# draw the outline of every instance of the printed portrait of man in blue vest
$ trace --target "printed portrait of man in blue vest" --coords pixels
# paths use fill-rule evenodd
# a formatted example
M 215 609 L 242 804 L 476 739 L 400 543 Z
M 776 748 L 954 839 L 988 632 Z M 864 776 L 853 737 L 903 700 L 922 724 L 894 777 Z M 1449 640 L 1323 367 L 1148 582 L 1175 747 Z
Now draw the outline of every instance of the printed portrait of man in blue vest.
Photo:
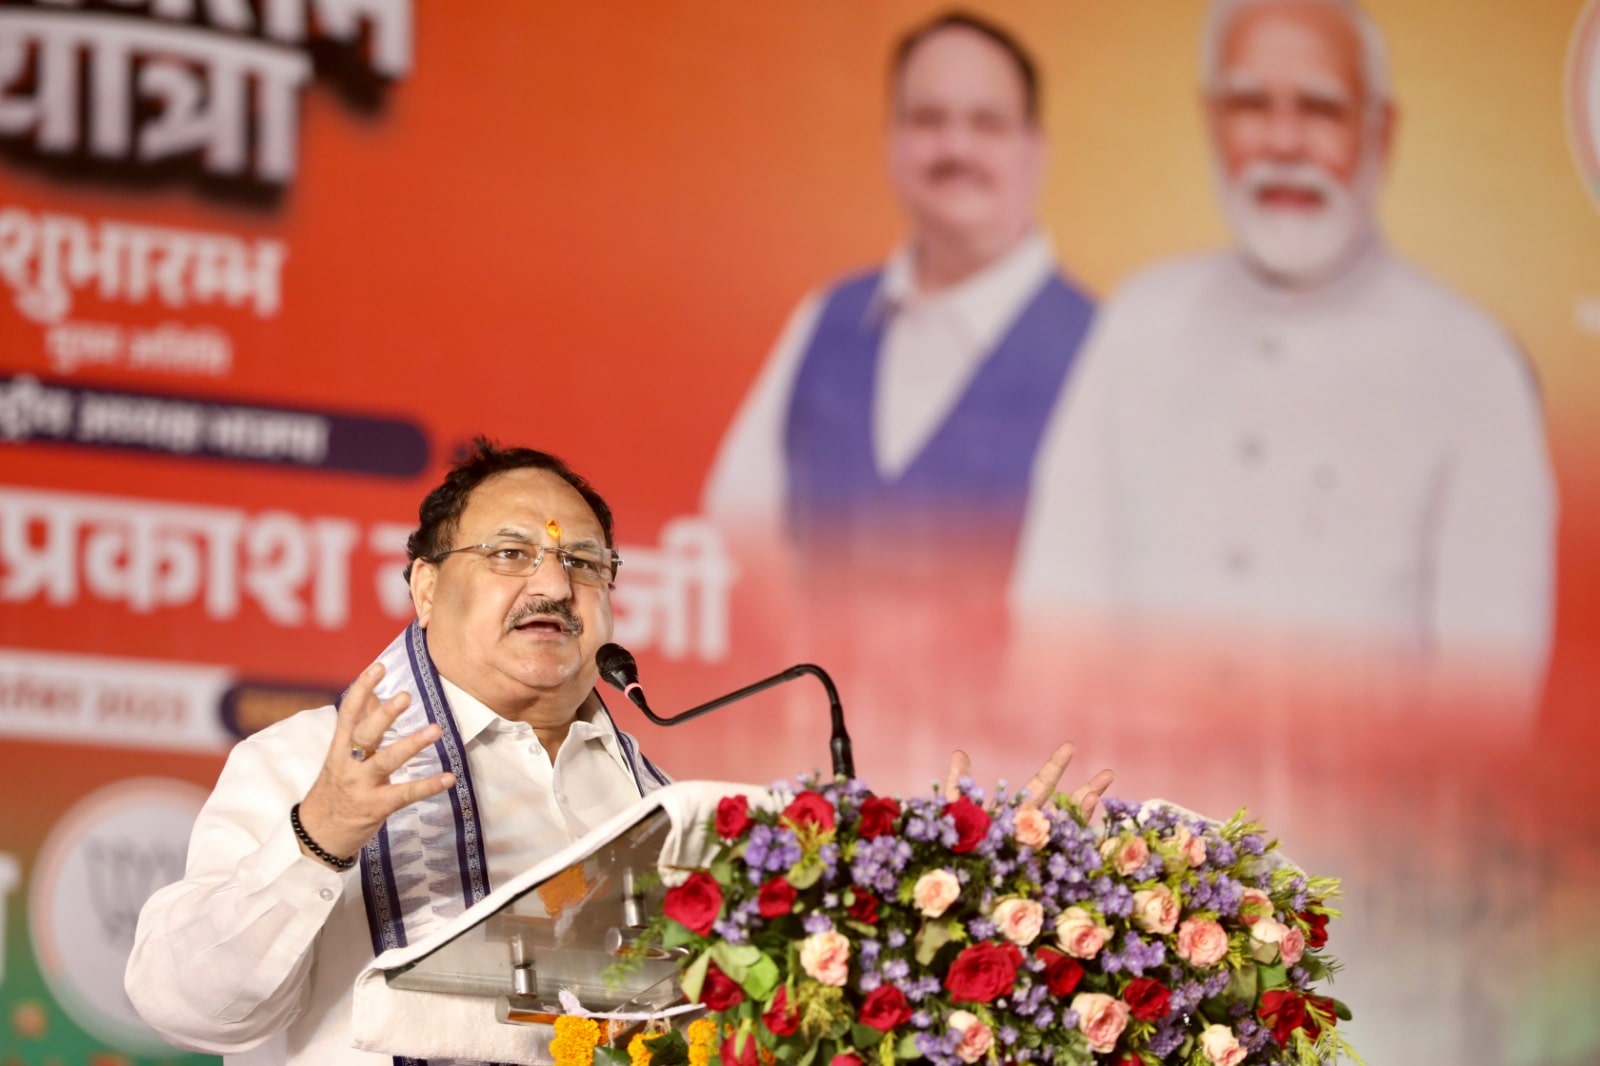
M 794 313 L 721 444 L 706 487 L 704 509 L 739 542 L 762 542 L 790 553 L 809 598 L 827 600 L 831 633 L 877 628 L 867 618 L 840 615 L 865 609 L 861 581 L 900 597 L 894 626 L 900 646 L 929 649 L 905 630 L 934 620 L 910 618 L 905 596 L 943 587 L 953 570 L 986 576 L 962 597 L 963 627 L 1004 625 L 1003 592 L 1017 541 L 1038 445 L 1057 410 L 1093 309 L 1086 295 L 1062 273 L 1035 213 L 1047 152 L 1039 114 L 1039 79 L 1034 62 L 1009 31 L 973 16 L 950 13 L 907 32 L 892 54 L 887 148 L 889 177 L 910 226 L 906 241 L 881 268 L 842 279 L 809 296 Z M 857 643 L 843 655 L 868 655 Z

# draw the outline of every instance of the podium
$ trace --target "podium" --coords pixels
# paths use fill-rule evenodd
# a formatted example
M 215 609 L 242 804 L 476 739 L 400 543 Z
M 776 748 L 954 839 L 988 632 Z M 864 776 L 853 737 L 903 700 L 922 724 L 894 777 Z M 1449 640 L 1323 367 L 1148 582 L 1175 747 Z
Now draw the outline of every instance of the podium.
M 706 827 L 719 799 L 736 793 L 748 796 L 753 804 L 767 802 L 767 790 L 750 785 L 686 781 L 657 790 L 556 854 L 539 863 L 417 942 L 376 957 L 356 979 L 353 1013 L 354 1043 L 364 1050 L 417 1058 L 451 1057 L 511 1063 L 546 1063 L 554 1019 L 568 1013 L 615 1017 L 612 1038 L 621 1040 L 651 1017 L 699 1010 L 684 1003 L 676 981 L 679 959 L 661 951 L 626 968 L 616 967 L 620 954 L 660 907 L 665 891 L 683 868 L 703 865 L 714 846 Z

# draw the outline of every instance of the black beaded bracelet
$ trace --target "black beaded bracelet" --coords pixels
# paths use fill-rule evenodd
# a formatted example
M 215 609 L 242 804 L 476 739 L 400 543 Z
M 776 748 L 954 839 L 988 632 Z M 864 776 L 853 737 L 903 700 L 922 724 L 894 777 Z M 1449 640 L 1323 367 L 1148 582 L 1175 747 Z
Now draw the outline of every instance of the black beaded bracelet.
M 339 858 L 327 851 L 315 842 L 304 828 L 299 815 L 300 804 L 296 803 L 291 809 L 290 817 L 293 830 L 297 838 L 312 854 L 325 863 L 341 871 L 348 870 L 354 867 L 357 861 L 356 857 L 346 858 Z

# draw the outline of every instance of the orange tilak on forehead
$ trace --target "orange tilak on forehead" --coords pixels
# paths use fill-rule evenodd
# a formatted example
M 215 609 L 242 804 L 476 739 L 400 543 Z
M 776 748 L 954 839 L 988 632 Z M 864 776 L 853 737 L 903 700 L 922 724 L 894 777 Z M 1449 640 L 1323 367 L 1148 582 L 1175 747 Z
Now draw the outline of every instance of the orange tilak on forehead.
M 559 522 L 553 518 L 548 520 L 545 526 L 547 533 L 553 538 L 559 540 L 562 535 L 562 529 Z

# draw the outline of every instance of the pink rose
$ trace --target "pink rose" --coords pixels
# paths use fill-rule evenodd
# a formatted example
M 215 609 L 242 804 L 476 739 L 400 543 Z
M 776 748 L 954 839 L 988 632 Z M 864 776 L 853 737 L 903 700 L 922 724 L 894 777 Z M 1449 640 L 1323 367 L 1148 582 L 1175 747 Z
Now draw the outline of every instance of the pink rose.
M 1198 868 L 1206 861 L 1206 847 L 1204 839 L 1196 835 L 1186 826 L 1180 824 L 1175 829 L 1172 841 L 1191 868 Z
M 1270 898 L 1267 893 L 1257 888 L 1245 888 L 1242 894 L 1238 914 L 1239 919 L 1245 926 L 1252 926 L 1261 919 L 1272 916 L 1274 909 Z
M 1021 807 L 1016 813 L 1013 820 L 1013 834 L 1018 844 L 1036 849 L 1041 847 L 1048 842 L 1050 835 L 1050 823 L 1048 817 L 1035 807 Z
M 822 984 L 837 987 L 844 987 L 848 977 L 850 942 L 846 937 L 832 930 L 808 936 L 801 944 L 800 957 L 801 966 L 807 974 Z
M 1210 1024 L 1203 1031 L 1200 1038 L 1201 1047 L 1207 1059 L 1216 1066 L 1237 1066 L 1245 1057 L 1248 1051 L 1239 1043 L 1231 1027 L 1218 1024 Z
M 1083 908 L 1074 906 L 1066 909 L 1057 919 L 1055 929 L 1058 943 L 1062 950 L 1073 957 L 1087 959 L 1095 957 L 1110 937 L 1110 932 L 1091 914 Z
M 1306 948 L 1306 939 L 1304 933 L 1297 927 L 1291 926 L 1286 929 L 1279 942 L 1280 957 L 1283 963 L 1288 966 L 1295 966 L 1300 962 Z
M 1229 943 L 1228 935 L 1219 923 L 1209 919 L 1191 918 L 1183 921 L 1178 927 L 1176 951 L 1179 956 L 1197 967 L 1203 968 L 1215 965 L 1226 956 Z
M 1171 933 L 1176 926 L 1180 913 L 1180 904 L 1170 888 L 1165 885 L 1158 885 L 1153 888 L 1134 892 L 1132 921 L 1135 926 L 1147 932 L 1163 934 Z
M 1130 836 L 1108 838 L 1100 844 L 1100 853 L 1105 860 L 1110 863 L 1119 875 L 1127 876 L 1142 868 L 1148 862 L 1150 854 L 1149 846 L 1142 836 L 1132 835 Z
M 1086 1036 L 1091 1050 L 1100 1055 L 1111 1052 L 1127 1024 L 1130 1014 L 1129 1004 L 1107 994 L 1086 992 L 1077 994 L 1071 1002 L 1071 1009 L 1078 1014 L 1078 1029 Z
M 949 1027 L 961 1033 L 961 1040 L 956 1049 L 957 1056 L 965 1063 L 975 1063 L 988 1052 L 993 1042 L 993 1036 L 991 1028 L 971 1013 L 963 1010 L 958 1010 L 951 1013 L 948 1019 Z
M 994 909 L 993 918 L 1002 936 L 1018 945 L 1027 945 L 1037 938 L 1042 928 L 1043 908 L 1039 902 L 1012 897 L 1002 900 Z
M 1271 964 L 1280 958 L 1280 943 L 1288 931 L 1288 926 L 1272 917 L 1262 917 L 1251 926 L 1251 955 L 1259 962 Z
M 913 900 L 919 911 L 926 917 L 935 918 L 941 916 L 960 895 L 961 889 L 959 880 L 949 870 L 937 869 L 923 874 L 914 885 Z

